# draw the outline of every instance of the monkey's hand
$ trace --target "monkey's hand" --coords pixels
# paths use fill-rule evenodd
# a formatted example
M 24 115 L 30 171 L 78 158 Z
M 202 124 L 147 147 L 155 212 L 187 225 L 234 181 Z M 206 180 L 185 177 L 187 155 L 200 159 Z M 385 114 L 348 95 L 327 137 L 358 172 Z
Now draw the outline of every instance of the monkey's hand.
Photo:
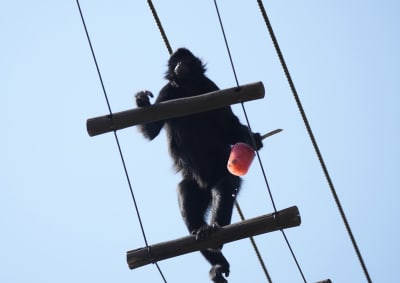
M 253 133 L 253 135 L 255 143 L 256 148 L 255 148 L 257 151 L 263 147 L 262 138 L 262 136 L 258 133 Z
M 145 107 L 150 105 L 149 97 L 153 97 L 153 94 L 149 91 L 140 91 L 135 95 L 136 105 L 139 107 Z

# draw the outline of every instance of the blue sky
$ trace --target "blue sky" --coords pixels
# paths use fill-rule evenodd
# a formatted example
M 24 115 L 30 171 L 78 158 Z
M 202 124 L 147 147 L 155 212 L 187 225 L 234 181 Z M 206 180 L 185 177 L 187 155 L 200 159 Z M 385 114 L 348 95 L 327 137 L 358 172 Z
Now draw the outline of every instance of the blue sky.
M 0 188 L 0 282 L 163 282 L 153 265 L 129 271 L 125 258 L 126 251 L 144 246 L 143 240 L 113 135 L 107 134 L 90 138 L 86 131 L 86 119 L 104 114 L 108 111 L 75 1 L 1 1 L 0 6 L 0 85 L 2 117 Z M 263 1 L 309 120 L 371 276 L 374 282 L 397 282 L 399 225 L 397 220 L 399 191 L 399 92 L 398 88 L 400 59 L 399 20 L 400 5 L 395 1 Z M 245 104 L 253 131 L 265 132 L 282 127 L 283 132 L 267 140 L 260 153 L 278 210 L 297 204 L 303 224 L 286 232 L 308 282 L 330 278 L 335 282 L 366 282 L 323 174 L 268 34 L 256 1 L 218 1 L 238 78 L 240 84 L 262 81 L 266 88 L 266 98 Z M 133 108 L 133 94 L 146 88 L 155 93 L 165 84 L 164 75 L 168 55 L 146 1 L 80 1 L 112 108 L 115 112 Z M 180 179 L 173 171 L 166 146 L 165 133 L 149 144 L 133 127 L 117 131 L 148 240 L 152 244 L 187 235 L 178 208 L 175 188 Z M 186 46 L 207 63 L 209 77 L 221 88 L 233 87 L 235 82 L 212 1 L 153 1 L 173 49 Z M 273 282 L 302 282 L 280 232 L 255 237 Z M 248 239 L 225 245 L 224 251 L 231 264 L 230 282 L 267 282 Z M 168 282 L 207 282 L 209 266 L 198 252 L 159 262 Z M 249 218 L 273 211 L 258 164 L 254 163 L 244 182 L 239 199 L 244 214 Z M 244 121 L 241 107 L 233 106 L 235 113 Z M 240 220 L 235 211 L 233 221 Z

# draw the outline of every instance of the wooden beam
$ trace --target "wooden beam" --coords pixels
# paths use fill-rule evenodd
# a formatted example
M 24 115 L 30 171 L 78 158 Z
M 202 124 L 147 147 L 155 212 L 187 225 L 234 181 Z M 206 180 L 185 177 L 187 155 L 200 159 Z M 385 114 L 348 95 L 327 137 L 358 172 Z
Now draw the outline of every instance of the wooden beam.
M 132 269 L 162 260 L 192 252 L 214 247 L 218 247 L 226 243 L 261 234 L 292 227 L 299 226 L 301 222 L 298 207 L 294 206 L 289 208 L 273 213 L 257 217 L 219 228 L 205 240 L 196 240 L 194 235 L 188 236 L 174 240 L 160 243 L 146 247 L 133 250 L 127 252 L 127 260 L 129 268 Z
M 146 123 L 202 112 L 224 107 L 229 105 L 256 99 L 264 98 L 265 90 L 262 82 L 243 85 L 238 88 L 231 88 L 212 92 L 196 96 L 171 100 L 141 108 L 132 109 L 108 115 L 87 119 L 87 129 L 89 136 L 94 136 L 136 125 Z

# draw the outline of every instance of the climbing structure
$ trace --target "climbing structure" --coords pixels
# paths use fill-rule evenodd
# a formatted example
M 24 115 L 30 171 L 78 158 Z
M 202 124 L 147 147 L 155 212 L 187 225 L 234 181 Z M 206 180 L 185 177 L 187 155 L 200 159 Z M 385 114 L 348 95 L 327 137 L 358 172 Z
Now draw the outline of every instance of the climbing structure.
M 146 247 L 128 251 L 127 256 L 128 265 L 132 269 L 150 263 L 155 263 L 164 281 L 167 282 L 156 261 L 207 248 L 248 237 L 250 238 L 267 278 L 268 282 L 272 282 L 258 249 L 252 237 L 257 234 L 275 231 L 281 231 L 295 262 L 304 281 L 307 282 L 283 229 L 300 225 L 300 216 L 297 207 L 277 210 L 262 166 L 261 157 L 257 154 L 265 179 L 266 186 L 268 190 L 274 210 L 273 213 L 224 227 L 219 230 L 207 240 L 201 241 L 196 241 L 193 235 L 171 241 L 153 245 L 148 244 L 130 183 L 116 131 L 128 127 L 143 123 L 187 115 L 206 111 L 241 102 L 248 126 L 249 122 L 243 102 L 264 97 L 264 85 L 260 82 L 248 85 L 239 85 L 217 4 L 214 0 L 216 10 L 237 84 L 235 87 L 206 94 L 196 97 L 181 99 L 142 109 L 132 109 L 117 113 L 112 113 L 93 48 L 80 6 L 79 0 L 77 0 L 78 7 L 102 86 L 110 114 L 88 119 L 87 124 L 87 129 L 90 136 L 113 132 L 115 136 L 121 156 L 140 224 Z M 257 2 L 281 63 L 312 143 L 322 167 L 329 186 L 365 275 L 367 282 L 372 282 L 338 197 L 304 111 L 298 95 L 264 7 L 262 1 L 258 0 Z M 148 0 L 148 3 L 169 53 L 173 52 L 152 1 Z M 236 204 L 240 217 L 244 220 L 243 214 L 238 204 Z M 320 282 L 332 282 L 328 279 Z

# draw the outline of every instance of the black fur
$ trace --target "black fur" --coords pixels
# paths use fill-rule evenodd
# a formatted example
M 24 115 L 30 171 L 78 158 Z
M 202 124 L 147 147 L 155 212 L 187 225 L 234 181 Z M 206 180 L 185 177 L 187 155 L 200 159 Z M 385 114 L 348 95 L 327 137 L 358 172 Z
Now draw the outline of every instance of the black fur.
M 182 216 L 190 233 L 200 240 L 205 238 L 218 227 L 230 224 L 234 202 L 239 191 L 241 182 L 240 178 L 229 173 L 226 167 L 232 145 L 238 142 L 254 143 L 257 150 L 263 146 L 259 133 L 250 135 L 248 128 L 240 123 L 238 118 L 234 115 L 230 107 L 220 109 L 173 119 L 140 125 L 139 128 L 145 137 L 151 140 L 158 135 L 163 126 L 166 130 L 169 144 L 169 148 L 176 170 L 182 174 L 183 179 L 178 186 L 178 199 Z M 218 88 L 205 74 L 206 69 L 202 62 L 188 50 L 184 48 L 180 48 L 170 57 L 165 78 L 169 81 L 161 90 L 156 100 L 155 104 L 172 99 L 199 95 L 217 90 Z M 229 264 L 219 249 L 209 249 L 200 252 L 211 263 L 210 278 L 217 283 L 227 282 L 223 275 L 229 276 Z M 149 97 L 153 95 L 148 91 L 143 91 L 136 94 L 136 102 L 139 107 L 150 106 Z M 205 222 L 206 215 L 209 209 L 211 213 L 210 226 Z

